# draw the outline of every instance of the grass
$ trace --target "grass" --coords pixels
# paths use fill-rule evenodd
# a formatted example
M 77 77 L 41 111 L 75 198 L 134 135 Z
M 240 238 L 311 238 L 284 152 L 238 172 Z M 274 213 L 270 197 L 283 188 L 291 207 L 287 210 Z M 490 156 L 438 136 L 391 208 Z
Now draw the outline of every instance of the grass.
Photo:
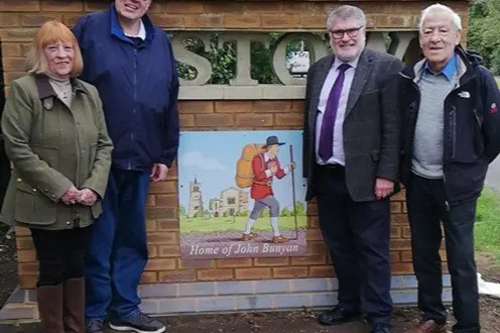
M 180 225 L 181 233 L 201 233 L 227 231 L 234 231 L 243 232 L 248 217 L 223 217 L 206 219 L 200 218 L 189 218 L 181 217 Z M 283 230 L 295 230 L 295 221 L 294 217 L 287 216 L 289 217 L 279 217 L 279 227 Z M 271 230 L 269 223 L 269 217 L 260 217 L 256 222 L 253 228 L 254 231 L 266 231 Z M 299 228 L 305 228 L 307 224 L 307 218 L 304 216 L 297 216 L 297 223 Z
M 497 264 L 500 265 L 500 195 L 489 188 L 485 188 L 478 202 L 476 215 L 475 236 L 475 246 L 477 251 L 492 253 L 496 258 Z

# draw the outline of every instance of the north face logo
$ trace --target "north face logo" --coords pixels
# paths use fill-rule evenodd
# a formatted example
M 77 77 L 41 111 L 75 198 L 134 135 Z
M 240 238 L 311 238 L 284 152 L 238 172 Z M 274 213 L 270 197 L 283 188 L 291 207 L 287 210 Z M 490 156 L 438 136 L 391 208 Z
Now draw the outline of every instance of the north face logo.
M 497 103 L 492 103 L 492 104 L 489 110 L 489 113 L 496 113 L 498 112 L 498 108 L 496 104 Z

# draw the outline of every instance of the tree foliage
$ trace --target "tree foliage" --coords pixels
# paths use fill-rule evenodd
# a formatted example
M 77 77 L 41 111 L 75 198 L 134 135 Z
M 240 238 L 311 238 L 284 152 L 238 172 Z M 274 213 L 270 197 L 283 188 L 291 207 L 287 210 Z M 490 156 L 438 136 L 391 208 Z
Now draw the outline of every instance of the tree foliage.
M 467 39 L 468 41 L 468 48 L 479 52 L 482 56 L 484 61 L 484 65 L 490 69 L 494 74 L 499 75 L 500 73 L 500 29 L 498 29 L 497 25 L 500 21 L 500 0 L 476 0 L 469 9 L 469 22 Z

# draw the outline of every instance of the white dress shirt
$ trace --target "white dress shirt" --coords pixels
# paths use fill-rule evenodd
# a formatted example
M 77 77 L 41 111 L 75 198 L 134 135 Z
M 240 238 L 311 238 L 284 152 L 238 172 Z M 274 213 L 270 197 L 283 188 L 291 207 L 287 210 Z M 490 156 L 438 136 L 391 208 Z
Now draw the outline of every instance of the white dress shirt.
M 343 143 L 343 124 L 350 90 L 359 58 L 359 56 L 351 61 L 346 63 L 352 66 L 346 70 L 344 80 L 343 86 L 338 106 L 333 137 L 333 155 L 326 163 L 320 158 L 318 153 L 323 119 L 324 114 L 330 93 L 337 78 L 339 73 L 338 68 L 343 62 L 336 57 L 327 75 L 320 94 L 319 102 L 317 107 L 318 111 L 316 122 L 316 139 L 315 150 L 317 163 L 321 165 L 328 164 L 339 164 L 345 167 L 345 159 Z

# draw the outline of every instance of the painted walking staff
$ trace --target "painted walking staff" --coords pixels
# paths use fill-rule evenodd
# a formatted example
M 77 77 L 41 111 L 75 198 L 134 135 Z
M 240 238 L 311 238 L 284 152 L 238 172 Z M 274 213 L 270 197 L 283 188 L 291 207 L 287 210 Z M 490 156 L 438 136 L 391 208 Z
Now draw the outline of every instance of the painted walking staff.
M 236 184 L 241 188 L 251 187 L 251 197 L 255 200 L 255 204 L 249 218 L 246 223 L 246 227 L 241 240 L 246 241 L 255 239 L 258 235 L 251 231 L 257 219 L 265 208 L 269 206 L 270 214 L 270 222 L 273 233 L 272 243 L 284 243 L 290 241 L 279 232 L 278 218 L 280 209 L 279 201 L 275 198 L 272 187 L 272 182 L 274 177 L 281 179 L 294 170 L 295 166 L 292 160 L 290 165 L 284 168 L 281 168 L 277 155 L 281 146 L 286 143 L 279 142 L 277 136 L 271 136 L 266 139 L 266 145 L 260 145 L 252 144 L 244 147 L 243 151 L 243 155 L 238 162 L 237 167 Z

